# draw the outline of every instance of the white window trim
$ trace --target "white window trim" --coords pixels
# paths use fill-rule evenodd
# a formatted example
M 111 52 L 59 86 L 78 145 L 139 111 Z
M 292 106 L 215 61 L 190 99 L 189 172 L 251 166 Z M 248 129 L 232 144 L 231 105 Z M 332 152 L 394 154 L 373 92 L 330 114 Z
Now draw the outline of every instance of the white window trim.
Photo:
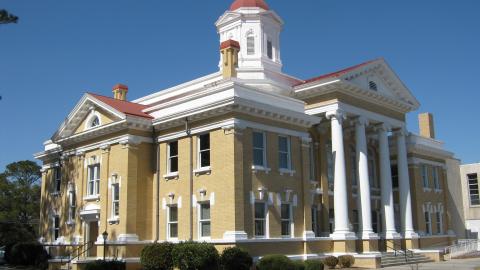
M 434 189 L 435 193 L 438 193 L 442 191 L 439 175 L 439 167 L 433 167 L 433 173 L 432 173 L 434 185 Z
M 433 189 L 430 188 L 430 182 L 428 178 L 429 176 L 428 172 L 428 168 L 426 164 L 421 164 L 421 171 L 422 185 L 424 192 L 429 192 Z
M 265 214 L 264 224 L 265 228 L 265 234 L 264 236 L 260 236 L 256 235 L 255 231 L 255 227 L 254 228 L 254 238 L 259 239 L 266 239 L 270 238 L 269 229 L 269 216 L 268 203 L 264 201 L 255 201 L 254 208 L 254 226 L 255 226 L 255 222 L 257 220 L 258 220 L 255 216 L 255 205 L 256 203 L 260 203 L 264 204 Z
M 97 128 L 102 125 L 102 121 L 101 116 L 98 112 L 93 110 L 87 118 L 87 121 L 85 121 L 85 125 L 84 130 L 87 130 Z M 99 125 L 92 127 L 92 124 L 96 117 L 99 121 Z
M 52 217 L 52 241 L 54 242 L 61 238 L 61 223 L 60 216 L 56 214 L 55 213 Z M 57 227 L 55 227 L 55 221 L 57 217 L 58 219 L 58 226 L 59 224 L 58 231 L 58 236 L 59 237 L 55 238 L 55 232 L 57 231 Z
M 437 210 L 436 213 L 436 223 L 437 231 L 437 235 L 443 235 L 444 231 L 443 224 L 443 212 Z M 437 218 L 440 217 L 440 219 Z M 441 226 L 438 226 L 439 225 Z
M 54 168 L 53 166 L 52 175 L 53 183 L 54 185 L 52 195 L 56 196 L 61 194 L 62 175 L 61 167 L 59 166 L 55 166 Z M 58 171 L 58 173 L 60 177 L 58 177 L 57 173 Z M 57 188 L 58 186 L 58 190 Z
M 68 193 L 68 198 L 69 202 L 68 203 L 68 218 L 67 225 L 74 225 L 75 223 L 75 219 L 77 218 L 76 211 L 77 204 L 76 201 L 76 193 L 75 189 L 71 189 Z M 75 217 L 73 217 L 73 214 L 75 214 Z
M 87 183 L 87 195 L 86 199 L 98 199 L 100 195 L 100 180 L 101 168 L 100 163 L 98 163 L 94 164 L 88 165 L 87 170 L 87 178 L 88 176 Z M 94 169 L 94 173 L 97 172 L 97 178 L 91 179 L 91 168 L 97 168 L 98 166 L 98 169 Z M 90 183 L 93 182 L 93 192 L 94 193 L 90 194 Z
M 472 204 L 472 199 L 471 188 L 469 175 L 476 175 L 477 186 L 477 190 L 478 190 L 480 194 L 480 188 L 478 184 L 478 174 L 476 173 L 468 173 L 466 176 L 469 197 L 468 198 L 470 207 L 480 207 L 480 204 Z M 479 197 L 480 200 L 480 195 L 478 195 Z
M 173 205 L 169 205 L 166 207 L 167 217 L 166 222 L 167 220 L 167 227 L 166 231 L 167 235 L 166 234 L 166 239 L 174 242 L 178 241 L 179 226 L 178 218 L 179 220 L 179 209 L 178 205 L 174 204 L 175 205 L 171 204 Z M 171 222 L 170 219 L 170 211 L 171 207 L 176 207 L 177 209 L 177 221 L 175 222 Z M 171 237 L 170 234 L 170 225 L 172 224 L 177 224 L 177 237 Z
M 290 227 L 290 235 L 285 235 L 281 235 L 282 238 L 293 238 L 294 236 L 294 228 L 293 211 L 293 207 L 291 203 L 281 203 L 281 206 L 284 205 L 288 205 L 289 209 L 289 219 L 288 219 Z M 282 219 L 281 214 L 281 208 L 280 209 L 280 225 L 283 221 L 287 221 L 287 219 Z M 281 229 L 280 227 L 280 233 L 282 234 Z
M 252 133 L 252 170 L 255 172 L 259 171 L 263 171 L 267 173 L 268 174 L 271 170 L 272 169 L 268 167 L 267 160 L 267 150 L 266 152 L 267 146 L 267 140 L 266 133 L 263 131 L 254 130 Z M 262 134 L 263 140 L 263 146 L 262 150 L 263 156 L 263 166 L 261 165 L 257 165 L 253 164 L 253 159 L 254 161 L 253 154 L 255 149 L 260 149 L 253 146 L 253 139 L 254 133 Z
M 431 212 L 429 210 L 425 210 L 424 213 L 424 218 L 428 216 L 428 223 L 426 219 L 425 221 L 426 230 L 425 233 L 427 235 L 431 235 L 433 234 L 432 229 L 432 223 Z M 428 227 L 428 231 L 427 229 Z
M 287 152 L 280 151 L 279 147 L 278 150 L 278 157 L 282 154 L 286 154 L 287 156 L 287 168 L 281 168 L 280 162 L 280 158 L 279 158 L 278 158 L 279 166 L 279 171 L 282 176 L 284 173 L 288 173 L 292 175 L 296 172 L 292 170 L 291 151 L 291 138 L 288 136 L 282 135 L 278 135 L 278 141 L 276 142 L 279 142 L 280 138 L 285 138 L 287 142 Z
M 118 204 L 118 212 L 120 212 L 120 194 L 121 196 L 120 187 L 120 183 L 112 183 L 111 186 L 111 220 L 119 220 L 119 215 L 115 215 L 115 202 L 119 203 Z M 118 200 L 115 200 L 115 186 L 118 186 Z
M 203 170 L 210 170 L 211 162 L 211 138 L 210 133 L 207 132 L 205 133 L 198 134 L 197 139 L 197 173 Z M 201 166 L 201 153 L 208 151 L 210 154 L 210 161 L 208 166 Z M 209 136 L 209 146 L 208 150 L 202 150 L 200 149 L 201 145 L 201 136 L 206 135 L 208 134 Z
M 211 205 L 210 201 L 204 201 L 202 202 L 198 202 L 197 207 L 198 233 L 198 239 L 207 241 L 211 240 L 212 228 L 212 216 L 211 209 L 212 205 Z M 203 205 L 204 204 L 209 204 L 210 206 L 210 219 L 206 220 L 202 220 L 201 217 L 201 205 Z M 206 221 L 210 222 L 210 236 L 205 237 L 203 236 L 202 235 L 202 229 L 201 224 L 204 222 L 208 222 Z

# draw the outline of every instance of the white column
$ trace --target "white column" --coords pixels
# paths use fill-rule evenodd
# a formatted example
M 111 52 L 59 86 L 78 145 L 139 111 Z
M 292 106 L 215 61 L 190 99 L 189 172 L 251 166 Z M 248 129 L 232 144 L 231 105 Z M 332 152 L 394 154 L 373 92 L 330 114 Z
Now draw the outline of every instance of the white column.
M 348 200 L 347 185 L 345 161 L 344 143 L 342 123 L 346 116 L 344 112 L 339 110 L 326 113 L 327 118 L 331 120 L 332 142 L 332 151 L 334 159 L 334 202 L 335 224 L 335 229 L 332 237 L 335 239 L 355 238 L 354 233 L 350 231 L 348 213 Z
M 358 207 L 359 213 L 362 239 L 370 239 L 379 237 L 373 232 L 372 224 L 371 207 L 370 185 L 369 177 L 367 149 L 367 145 L 365 127 L 368 123 L 367 119 L 361 116 L 355 120 L 356 151 L 356 156 L 358 172 L 359 191 L 358 193 L 360 206 Z
M 389 125 L 383 124 L 378 127 L 379 151 L 380 166 L 381 188 L 381 199 L 383 214 L 385 221 L 385 237 L 388 239 L 399 238 L 399 235 L 396 231 L 395 225 L 394 210 L 394 204 L 392 186 L 390 155 L 388 137 L 388 132 L 390 129 Z
M 406 144 L 406 132 L 404 128 L 403 128 L 395 132 L 397 144 L 397 157 L 398 175 L 399 187 L 400 203 L 401 225 L 401 229 L 403 234 L 405 238 L 417 238 L 418 236 L 414 231 L 413 225 L 412 212 L 412 208 L 410 188 L 410 184 L 408 166 Z

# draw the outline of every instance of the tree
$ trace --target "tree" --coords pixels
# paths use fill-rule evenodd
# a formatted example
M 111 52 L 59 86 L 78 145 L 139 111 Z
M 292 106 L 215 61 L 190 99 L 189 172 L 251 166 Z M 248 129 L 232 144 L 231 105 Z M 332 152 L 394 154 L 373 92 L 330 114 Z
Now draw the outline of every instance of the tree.
M 0 11 L 0 24 L 17 23 L 18 21 L 18 17 L 12 14 L 11 14 L 7 11 L 3 9 L 1 10 Z

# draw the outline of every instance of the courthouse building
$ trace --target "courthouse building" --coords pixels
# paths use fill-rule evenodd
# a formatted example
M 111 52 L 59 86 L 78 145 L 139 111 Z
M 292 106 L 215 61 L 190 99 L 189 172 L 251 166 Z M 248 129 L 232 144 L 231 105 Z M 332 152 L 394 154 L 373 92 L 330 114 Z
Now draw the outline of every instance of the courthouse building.
M 284 254 L 295 259 L 315 258 L 331 254 L 354 254 L 359 266 L 378 266 L 384 251 L 406 249 L 438 259 L 438 250 L 455 240 L 447 205 L 446 160 L 453 157 L 435 137 L 432 114 L 420 114 L 420 135 L 409 133 L 406 127 L 406 114 L 419 109 L 420 103 L 383 58 L 310 79 L 300 79 L 282 72 L 281 35 L 284 22 L 263 0 L 236 0 L 215 24 L 220 37 L 219 71 L 132 101 L 127 100 L 128 87 L 120 84 L 113 87 L 113 98 L 86 92 L 50 140 L 44 143 L 44 151 L 34 156 L 43 162 L 40 238 L 54 256 L 52 263 L 82 247 L 89 250 L 73 261 L 75 265 L 103 256 L 103 232 L 107 233 L 107 256 L 126 260 L 132 270 L 138 265 L 140 251 L 144 246 L 155 242 L 204 241 L 213 243 L 220 249 L 234 245 L 247 249 L 256 258 L 269 254 Z

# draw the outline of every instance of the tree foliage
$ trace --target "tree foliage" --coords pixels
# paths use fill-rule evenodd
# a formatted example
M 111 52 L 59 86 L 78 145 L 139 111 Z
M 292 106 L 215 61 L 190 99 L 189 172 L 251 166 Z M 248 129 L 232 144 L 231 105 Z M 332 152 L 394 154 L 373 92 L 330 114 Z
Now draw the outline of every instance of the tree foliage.
M 1 10 L 0 11 L 0 24 L 17 23 L 18 21 L 18 17 L 12 14 L 11 14 L 7 11 L 3 9 Z

